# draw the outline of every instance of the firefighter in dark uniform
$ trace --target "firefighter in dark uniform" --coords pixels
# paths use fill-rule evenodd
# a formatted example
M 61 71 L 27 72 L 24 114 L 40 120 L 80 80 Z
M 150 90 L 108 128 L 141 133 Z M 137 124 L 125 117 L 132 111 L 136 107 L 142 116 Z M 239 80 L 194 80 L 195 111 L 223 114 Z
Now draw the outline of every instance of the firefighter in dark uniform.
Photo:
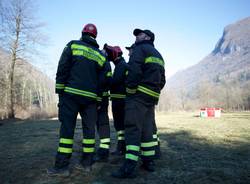
M 156 125 L 155 118 L 152 123 L 153 123 L 153 141 L 155 145 L 155 153 L 154 157 L 155 159 L 159 159 L 161 156 L 160 145 L 160 141 L 159 136 L 157 131 L 157 127 Z M 133 51 L 133 46 L 134 48 L 135 44 L 130 45 L 132 46 L 124 47 L 129 51 L 128 56 L 131 56 Z M 153 115 L 154 117 L 156 116 L 154 115 Z
M 124 109 L 125 105 L 126 89 L 125 84 L 127 68 L 127 64 L 122 56 L 122 51 L 119 46 L 112 46 L 106 45 L 105 49 L 107 53 L 108 57 L 108 60 L 112 61 L 114 63 L 115 67 L 111 82 L 110 95 L 112 103 L 112 109 L 114 125 L 117 135 L 117 146 L 115 152 L 111 153 L 117 155 L 121 155 L 125 154 L 125 139 L 124 132 L 125 134 L 124 125 L 124 115 L 125 111 Z
M 161 55 L 154 47 L 154 34 L 149 30 L 145 30 L 135 29 L 133 33 L 136 37 L 136 42 L 129 60 L 128 76 L 126 82 L 126 89 L 127 93 L 125 109 L 125 133 L 126 151 L 125 160 L 120 169 L 112 173 L 112 177 L 123 178 L 129 178 L 136 177 L 135 170 L 140 155 L 141 153 L 142 164 L 142 168 L 150 172 L 154 171 L 154 165 L 153 158 L 155 154 L 155 144 L 153 140 L 153 132 L 154 110 L 159 98 L 161 89 L 165 86 L 165 76 L 164 61 Z
M 74 40 L 69 42 L 64 49 L 59 62 L 56 77 L 56 93 L 59 94 L 59 103 L 58 105 L 59 109 L 58 116 L 61 123 L 60 132 L 60 138 L 54 167 L 47 170 L 48 175 L 53 176 L 59 175 L 62 176 L 68 176 L 69 172 L 68 167 L 70 158 L 72 154 L 74 131 L 76 124 L 77 115 L 80 113 L 82 120 L 83 135 L 82 146 L 82 158 L 80 164 L 75 167 L 85 171 L 90 171 L 93 163 L 93 156 L 95 149 L 95 126 L 97 119 L 97 98 L 103 91 L 102 83 L 99 79 L 105 78 L 101 76 L 106 60 L 105 56 L 100 52 L 99 47 L 95 39 L 97 35 L 97 30 L 95 24 L 86 24 L 82 31 L 82 36 L 80 40 Z
M 97 114 L 98 114 L 96 126 L 97 126 L 97 131 L 99 135 L 99 148 L 96 155 L 94 160 L 98 162 L 104 162 L 108 161 L 110 145 L 110 129 L 108 112 L 109 98 L 109 91 L 111 82 L 112 74 L 110 63 L 109 61 L 106 61 L 104 67 L 104 75 L 100 75 L 104 77 L 104 78 L 105 79 L 100 81 L 104 81 L 104 91 L 102 94 L 102 98 L 98 98 L 98 107 Z M 106 51 L 103 48 L 102 52 L 106 57 Z

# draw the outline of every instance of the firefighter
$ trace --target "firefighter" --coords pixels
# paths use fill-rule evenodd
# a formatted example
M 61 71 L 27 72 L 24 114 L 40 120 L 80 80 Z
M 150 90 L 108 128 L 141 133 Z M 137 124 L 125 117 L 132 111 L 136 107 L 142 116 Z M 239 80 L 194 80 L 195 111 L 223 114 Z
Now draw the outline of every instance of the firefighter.
M 155 159 L 159 159 L 161 155 L 160 146 L 160 140 L 157 132 L 157 128 L 155 120 L 155 118 L 152 123 L 153 123 L 153 141 L 155 145 L 155 153 L 154 157 Z M 134 48 L 135 44 L 132 45 L 127 47 L 124 47 L 129 51 L 128 56 L 131 56 L 133 51 L 133 46 Z M 153 115 L 154 117 L 156 116 L 154 115 Z
M 133 47 L 133 51 L 129 59 L 129 63 L 128 74 L 126 82 L 126 91 L 127 93 L 125 109 L 125 135 L 126 149 L 125 160 L 122 166 L 116 171 L 112 173 L 112 176 L 118 178 L 131 178 L 136 177 L 135 169 L 141 152 L 142 168 L 153 173 L 154 169 L 154 165 L 153 158 L 155 154 L 155 144 L 153 141 L 153 130 L 154 112 L 155 106 L 158 102 L 161 90 L 165 84 L 165 76 L 164 61 L 160 53 L 155 49 L 153 44 L 155 36 L 150 30 L 135 29 L 133 33 L 136 37 L 135 46 Z
M 124 112 L 125 102 L 126 92 L 125 83 L 127 68 L 127 64 L 122 56 L 122 51 L 119 46 L 114 46 L 114 47 L 107 45 L 106 44 L 105 49 L 108 55 L 108 60 L 112 61 L 114 63 L 115 67 L 111 82 L 110 95 L 112 103 L 112 110 L 114 125 L 117 135 L 117 143 L 116 150 L 111 154 L 116 155 L 121 155 L 125 154 L 125 139 L 124 132 L 125 134 L 124 127 Z
M 83 135 L 82 146 L 82 156 L 80 164 L 76 164 L 76 168 L 89 172 L 93 163 L 93 157 L 95 146 L 95 126 L 97 119 L 97 97 L 103 92 L 102 82 L 97 79 L 102 79 L 101 75 L 106 59 L 99 50 L 99 46 L 96 41 L 97 33 L 97 27 L 93 24 L 88 24 L 83 27 L 81 40 L 73 40 L 68 43 L 64 49 L 59 62 L 56 77 L 56 93 L 59 94 L 59 105 L 58 103 L 59 110 L 58 115 L 60 123 L 61 121 L 59 146 L 57 152 L 54 167 L 47 170 L 49 176 L 69 176 L 69 163 L 72 152 L 74 132 L 78 113 L 80 113 L 82 120 Z
M 104 162 L 108 161 L 110 145 L 110 129 L 108 112 L 109 98 L 109 92 L 111 81 L 112 75 L 110 63 L 109 61 L 106 61 L 104 68 L 104 75 L 101 75 L 105 77 L 104 82 L 104 91 L 101 98 L 98 99 L 98 107 L 97 114 L 98 114 L 96 126 L 97 126 L 97 131 L 99 135 L 99 148 L 95 157 L 94 160 L 98 162 Z M 105 56 L 107 56 L 107 52 L 103 49 L 102 51 Z

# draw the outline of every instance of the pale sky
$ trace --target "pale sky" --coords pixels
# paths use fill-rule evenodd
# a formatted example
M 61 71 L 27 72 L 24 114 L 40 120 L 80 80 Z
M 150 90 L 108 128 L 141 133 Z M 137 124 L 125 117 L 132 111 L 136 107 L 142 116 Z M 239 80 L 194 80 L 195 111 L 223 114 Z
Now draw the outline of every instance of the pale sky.
M 49 46 L 43 48 L 43 52 L 46 57 L 42 59 L 38 59 L 34 64 L 47 73 L 54 80 L 59 59 L 62 51 L 66 44 L 71 40 L 79 39 L 81 35 L 81 31 L 84 25 L 88 23 L 93 23 L 97 26 L 98 32 L 97 41 L 102 49 L 104 42 L 113 45 L 119 45 L 123 50 L 125 59 L 129 61 L 125 47 L 130 45 L 136 40 L 132 33 L 135 28 L 149 29 L 156 34 L 155 46 L 161 53 L 165 61 L 165 66 L 167 78 L 179 70 L 184 69 L 197 63 L 214 49 L 216 43 L 222 35 L 225 26 L 246 17 L 250 16 L 250 0 L 150 0 L 126 0 L 122 1 L 114 0 L 97 1 L 77 0 L 72 1 L 68 0 L 37 0 L 39 21 L 46 22 L 45 32 L 50 39 Z

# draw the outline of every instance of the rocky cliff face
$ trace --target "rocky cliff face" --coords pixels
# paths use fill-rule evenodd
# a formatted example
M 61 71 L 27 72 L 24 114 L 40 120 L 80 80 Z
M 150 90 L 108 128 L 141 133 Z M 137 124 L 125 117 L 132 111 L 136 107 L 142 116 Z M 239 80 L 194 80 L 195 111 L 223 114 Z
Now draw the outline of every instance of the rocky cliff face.
M 250 80 L 250 16 L 233 24 L 226 26 L 224 30 L 223 34 L 221 38 L 216 45 L 214 50 L 207 56 L 201 61 L 197 64 L 182 71 L 178 72 L 173 76 L 167 82 L 168 89 L 173 89 L 177 90 L 185 88 L 185 89 L 190 90 L 196 88 L 198 84 L 202 83 L 204 81 L 208 81 L 212 82 L 217 83 L 225 79 L 230 80 L 237 80 L 243 83 Z M 242 77 L 245 80 L 241 80 Z

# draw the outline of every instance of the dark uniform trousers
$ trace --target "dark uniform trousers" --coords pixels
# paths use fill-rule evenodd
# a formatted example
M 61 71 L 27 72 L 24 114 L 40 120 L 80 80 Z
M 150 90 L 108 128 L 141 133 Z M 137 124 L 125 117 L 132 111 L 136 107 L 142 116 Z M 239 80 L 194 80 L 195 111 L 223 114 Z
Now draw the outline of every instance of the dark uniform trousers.
M 112 97 L 112 110 L 114 125 L 115 129 L 117 133 L 117 141 L 118 139 L 117 146 L 117 151 L 125 152 L 125 135 L 124 137 L 125 131 L 124 125 L 125 111 L 125 100 L 124 98 L 116 99 L 118 98 L 114 99 Z
M 97 129 L 99 136 L 100 142 L 99 146 L 99 150 L 100 154 L 107 154 L 109 153 L 110 143 L 110 129 L 108 111 L 109 98 L 110 97 L 106 96 L 104 97 L 103 97 L 101 102 L 100 105 L 100 109 L 97 110 L 97 112 L 98 116 L 96 126 L 97 124 Z
M 56 157 L 55 167 L 60 168 L 64 167 L 69 165 L 69 160 L 72 154 L 72 150 L 74 138 L 74 133 L 78 112 L 80 113 L 82 120 L 83 137 L 82 144 L 82 161 L 81 161 L 83 165 L 91 165 L 92 163 L 93 156 L 95 145 L 95 125 L 97 118 L 97 112 L 96 103 L 90 103 L 82 104 L 72 96 L 65 93 L 65 94 L 59 96 L 59 114 L 58 116 L 61 123 L 60 134 L 60 138 L 59 145 Z
M 153 123 L 152 123 L 154 119 L 154 106 L 147 106 L 140 102 L 135 99 L 132 99 L 128 97 L 126 98 L 125 115 L 125 134 L 126 150 L 126 154 L 125 158 L 133 161 L 137 162 L 140 154 L 143 162 L 146 161 L 151 161 L 153 158 L 155 154 L 155 144 L 153 138 Z
M 155 157 L 159 157 L 161 156 L 160 147 L 160 139 L 158 133 L 157 126 L 155 120 L 155 112 L 153 112 L 153 139 L 155 146 Z

